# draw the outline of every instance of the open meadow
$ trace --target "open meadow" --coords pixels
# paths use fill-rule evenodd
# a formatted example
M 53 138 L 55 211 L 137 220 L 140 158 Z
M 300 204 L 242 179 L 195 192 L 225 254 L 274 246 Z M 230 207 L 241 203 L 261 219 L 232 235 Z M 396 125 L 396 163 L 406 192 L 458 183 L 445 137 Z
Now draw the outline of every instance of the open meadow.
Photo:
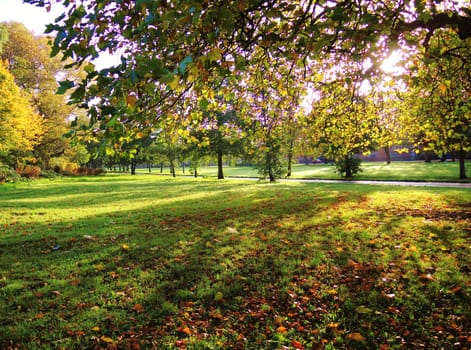
M 470 262 L 471 234 L 471 189 L 421 188 L 342 184 L 276 183 L 236 180 L 227 181 L 138 175 L 108 175 L 94 177 L 63 178 L 0 185 L 0 349 L 391 349 L 468 349 L 471 345 L 471 293 Z
M 459 162 L 433 162 L 427 163 L 423 161 L 402 161 L 389 164 L 382 162 L 363 162 L 362 167 L 363 171 L 353 177 L 353 179 L 360 180 L 412 181 L 458 181 L 459 173 Z M 292 170 L 292 174 L 291 178 L 297 178 L 338 179 L 342 178 L 335 171 L 335 166 L 331 164 L 295 164 Z M 240 177 L 259 177 L 257 170 L 254 166 L 228 166 L 223 168 L 225 176 Z M 200 176 L 211 177 L 217 177 L 217 166 L 207 166 L 197 170 Z M 177 175 L 190 175 L 190 171 L 187 167 L 184 172 L 182 167 L 176 169 Z M 468 174 L 471 174 L 471 162 L 465 162 Z M 141 173 L 148 173 L 148 169 L 141 168 L 137 170 Z M 151 171 L 156 174 L 160 173 L 160 168 L 155 168 Z M 169 169 L 164 167 L 164 173 L 168 175 Z

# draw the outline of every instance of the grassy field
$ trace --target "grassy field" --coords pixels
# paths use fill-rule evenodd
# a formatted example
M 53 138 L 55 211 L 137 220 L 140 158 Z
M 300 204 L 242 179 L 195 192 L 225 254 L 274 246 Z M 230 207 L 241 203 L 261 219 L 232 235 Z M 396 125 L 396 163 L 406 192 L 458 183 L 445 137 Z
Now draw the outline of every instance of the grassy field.
M 468 349 L 471 344 L 471 282 L 470 275 L 471 191 L 467 189 L 421 188 L 335 184 L 278 183 L 141 176 L 108 175 L 92 178 L 67 178 L 0 185 L 0 349 L 286 349 Z
M 459 166 L 458 162 L 438 162 L 426 163 L 421 160 L 416 162 L 393 162 L 389 165 L 383 162 L 364 162 L 362 165 L 363 171 L 353 178 L 360 180 L 383 180 L 406 181 L 457 181 L 459 177 Z M 340 179 L 341 177 L 335 173 L 335 166 L 327 164 L 320 164 L 310 165 L 296 164 L 293 168 L 292 178 Z M 237 167 L 225 167 L 224 172 L 225 176 L 243 177 L 258 177 L 257 169 L 249 166 L 241 166 Z M 217 166 L 199 168 L 198 172 L 201 176 L 212 177 L 217 177 Z M 178 168 L 178 175 L 190 175 L 187 168 L 183 174 L 182 168 Z M 466 164 L 468 176 L 471 177 L 471 161 Z M 153 169 L 153 173 L 159 173 L 161 169 Z M 148 169 L 139 169 L 139 172 L 148 172 Z M 166 169 L 164 171 L 167 175 L 170 171 Z

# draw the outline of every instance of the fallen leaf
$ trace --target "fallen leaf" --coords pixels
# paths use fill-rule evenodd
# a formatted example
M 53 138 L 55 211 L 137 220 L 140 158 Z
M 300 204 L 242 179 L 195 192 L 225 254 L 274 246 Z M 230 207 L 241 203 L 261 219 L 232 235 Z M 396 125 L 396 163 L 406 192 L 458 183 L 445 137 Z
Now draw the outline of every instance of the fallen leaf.
M 219 291 L 217 292 L 216 292 L 214 297 L 214 301 L 222 301 L 224 296 L 223 297 L 223 293 Z
M 297 349 L 303 350 L 304 348 L 304 347 L 300 342 L 295 340 L 291 340 L 291 342 L 292 346 L 296 348 Z
M 105 336 L 101 336 L 100 339 L 102 341 L 106 343 L 112 344 L 114 343 L 113 339 L 110 338 Z
M 141 313 L 139 312 L 144 312 L 145 309 L 144 308 L 141 304 L 137 304 L 133 307 L 134 311 Z
M 36 314 L 34 318 L 37 319 L 41 319 L 45 317 L 45 314 L 41 313 L 37 313 L 39 314 Z
M 355 309 L 357 313 L 361 314 L 365 314 L 370 313 L 373 311 L 367 307 L 363 305 L 361 305 L 359 306 Z
M 99 332 L 100 331 L 100 327 L 96 326 L 91 329 L 94 331 Z
M 178 328 L 178 331 L 187 335 L 191 335 L 191 329 L 190 331 L 189 327 L 182 327 Z
M 423 274 L 419 276 L 420 281 L 426 283 L 424 282 L 429 282 L 434 280 L 433 276 L 430 274 Z
M 359 333 L 358 332 L 354 332 L 349 334 L 348 334 L 347 338 L 352 340 L 360 342 L 365 340 L 366 338 Z
M 69 282 L 69 285 L 74 286 L 78 286 L 81 282 L 80 280 L 76 279 L 77 280 L 73 280 Z
M 279 326 L 276 330 L 277 333 L 283 334 L 287 333 L 287 331 L 286 327 L 282 326 Z

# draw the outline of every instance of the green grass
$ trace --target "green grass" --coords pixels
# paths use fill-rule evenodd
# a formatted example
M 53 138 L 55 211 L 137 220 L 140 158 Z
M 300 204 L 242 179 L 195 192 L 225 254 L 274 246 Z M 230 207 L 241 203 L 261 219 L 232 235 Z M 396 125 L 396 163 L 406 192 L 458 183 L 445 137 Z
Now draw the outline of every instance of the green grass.
M 336 184 L 276 183 L 211 180 L 149 176 L 106 175 L 101 177 L 46 180 L 0 186 L 0 348 L 57 349 L 107 348 L 112 349 L 278 349 L 285 348 L 342 349 L 469 348 L 471 278 L 469 274 L 470 259 L 471 191 L 466 189 L 414 188 Z
M 355 176 L 354 179 L 363 180 L 413 181 L 457 181 L 459 177 L 459 162 L 438 162 L 426 163 L 422 161 L 412 161 L 410 162 L 393 162 L 389 165 L 383 162 L 365 162 L 362 164 L 363 172 Z M 340 179 L 341 177 L 336 173 L 333 165 L 320 164 L 310 165 L 296 164 L 293 168 L 292 178 Z M 259 177 L 257 171 L 254 167 L 246 166 L 240 166 L 236 167 L 224 167 L 224 176 L 245 177 Z M 217 177 L 217 167 L 211 166 L 197 170 L 201 176 L 212 177 Z M 468 176 L 471 177 L 471 162 L 466 163 Z M 179 167 L 178 174 L 183 176 L 183 171 Z M 161 169 L 153 169 L 153 173 L 159 173 Z M 138 172 L 147 172 L 147 169 L 139 169 Z M 187 168 L 184 173 L 189 176 L 190 174 Z M 163 173 L 168 174 L 168 168 Z

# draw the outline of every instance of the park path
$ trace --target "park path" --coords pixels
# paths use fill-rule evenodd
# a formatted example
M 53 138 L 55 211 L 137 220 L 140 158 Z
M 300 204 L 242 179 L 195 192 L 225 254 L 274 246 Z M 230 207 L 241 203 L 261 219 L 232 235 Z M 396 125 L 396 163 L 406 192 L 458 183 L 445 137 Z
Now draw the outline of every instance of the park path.
M 417 187 L 438 187 L 461 188 L 467 188 L 471 189 L 471 183 L 447 182 L 425 182 L 403 181 L 385 181 L 363 180 L 338 180 L 316 179 L 290 178 L 292 179 L 282 179 L 278 181 L 285 182 L 297 182 L 316 183 L 349 184 L 372 185 L 387 185 L 394 186 Z M 260 180 L 259 178 L 233 177 L 227 175 L 226 179 L 253 180 Z

